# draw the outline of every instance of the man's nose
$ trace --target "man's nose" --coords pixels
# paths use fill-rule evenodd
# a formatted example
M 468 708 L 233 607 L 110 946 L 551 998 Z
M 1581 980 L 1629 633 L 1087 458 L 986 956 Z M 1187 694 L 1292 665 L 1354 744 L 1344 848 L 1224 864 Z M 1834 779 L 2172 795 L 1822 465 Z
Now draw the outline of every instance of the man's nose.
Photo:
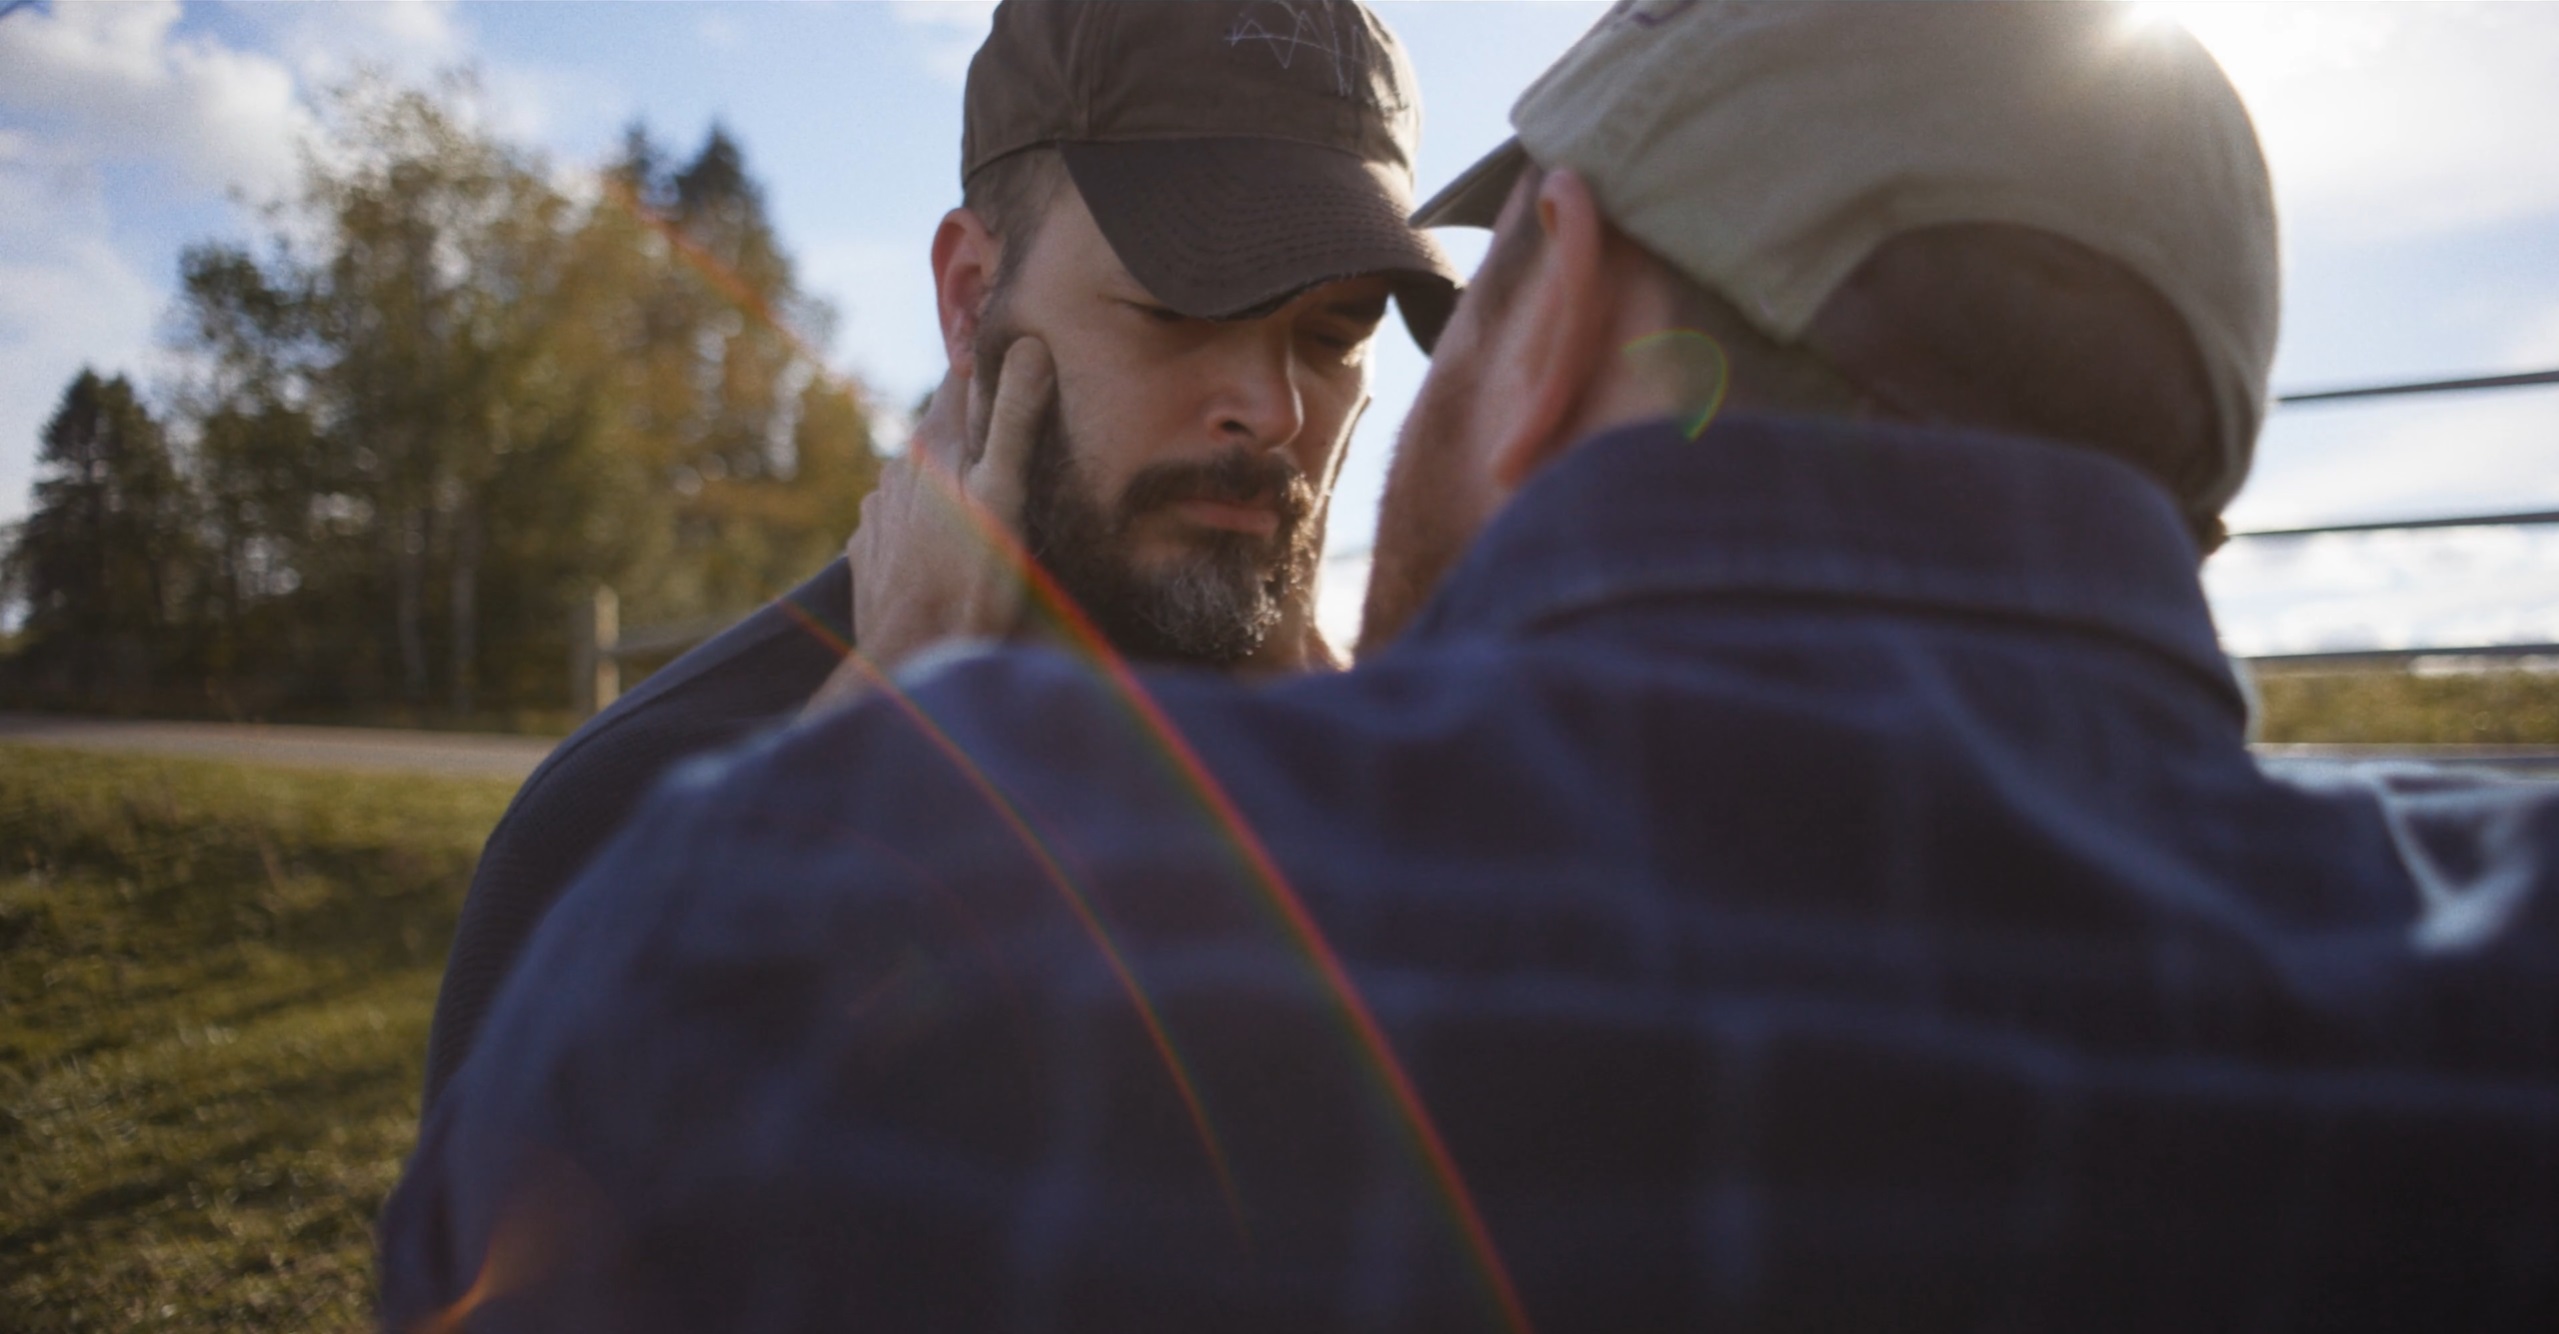
M 1287 337 L 1271 337 L 1261 330 L 1249 331 L 1258 336 L 1233 338 L 1222 361 L 1219 390 L 1214 402 L 1215 430 L 1226 441 L 1260 449 L 1275 449 L 1294 443 L 1305 425 L 1305 410 L 1299 383 L 1301 366 Z

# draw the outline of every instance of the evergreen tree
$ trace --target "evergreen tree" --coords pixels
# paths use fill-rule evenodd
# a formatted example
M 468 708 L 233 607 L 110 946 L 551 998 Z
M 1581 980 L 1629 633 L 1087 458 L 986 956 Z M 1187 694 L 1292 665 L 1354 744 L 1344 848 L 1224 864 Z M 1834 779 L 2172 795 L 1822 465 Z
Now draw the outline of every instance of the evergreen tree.
M 153 690 L 156 667 L 177 654 L 194 561 L 189 496 L 162 430 L 122 376 L 103 380 L 86 368 L 72 382 L 42 436 L 33 512 L 21 527 L 4 564 L 9 590 L 25 611 L 20 664 L 48 697 L 74 700 L 115 693 L 134 700 Z

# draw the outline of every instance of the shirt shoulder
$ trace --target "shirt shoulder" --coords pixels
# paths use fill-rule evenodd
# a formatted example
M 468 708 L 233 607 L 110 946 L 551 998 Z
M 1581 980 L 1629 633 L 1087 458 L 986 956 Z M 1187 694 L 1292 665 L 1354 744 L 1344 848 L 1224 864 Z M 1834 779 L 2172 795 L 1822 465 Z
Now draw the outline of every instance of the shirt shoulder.
M 838 662 L 850 599 L 849 572 L 840 558 L 826 570 L 660 670 L 572 734 L 529 777 L 486 842 L 457 926 L 430 1041 L 428 1096 L 432 1097 L 458 1066 L 488 1006 L 534 929 L 577 872 L 633 813 L 656 783 L 683 760 L 727 747 L 791 717 Z

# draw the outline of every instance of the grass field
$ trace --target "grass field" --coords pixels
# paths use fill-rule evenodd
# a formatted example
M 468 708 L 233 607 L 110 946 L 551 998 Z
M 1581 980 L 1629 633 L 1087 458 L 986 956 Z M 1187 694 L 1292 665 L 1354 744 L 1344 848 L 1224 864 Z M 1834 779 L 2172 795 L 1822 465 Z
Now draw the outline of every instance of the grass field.
M 2433 676 L 2367 671 L 2259 675 L 2256 682 L 2262 701 L 2259 738 L 2269 742 L 2396 744 L 2518 744 L 2559 745 L 2559 673 L 2510 671 Z
M 0 746 L 0 1326 L 12 1331 L 362 1329 L 371 1316 L 370 1227 L 412 1141 L 424 1044 L 440 967 L 474 855 L 512 790 L 512 782 L 325 773 Z

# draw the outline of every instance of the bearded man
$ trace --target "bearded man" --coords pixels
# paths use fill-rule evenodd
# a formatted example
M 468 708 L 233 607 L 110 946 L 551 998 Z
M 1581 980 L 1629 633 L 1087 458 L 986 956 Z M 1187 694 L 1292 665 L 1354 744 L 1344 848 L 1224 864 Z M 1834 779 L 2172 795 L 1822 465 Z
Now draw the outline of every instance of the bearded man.
M 940 642 L 1041 632 L 1050 622 L 1024 613 L 1016 537 L 1118 652 L 1144 660 L 1275 671 L 1333 661 L 1314 623 L 1314 576 L 1325 501 L 1367 394 L 1369 346 L 1391 296 L 1426 347 L 1454 302 L 1454 272 L 1437 246 L 1408 223 L 1420 110 L 1409 61 L 1385 24 L 1349 0 L 1154 4 L 1008 2 L 968 72 L 962 149 L 963 203 L 942 220 L 930 247 L 948 374 L 910 444 L 866 502 L 846 560 L 655 674 L 564 742 L 522 788 L 485 847 L 457 930 L 429 1041 L 428 1104 L 466 1057 L 491 999 L 557 894 L 662 776 L 681 761 L 788 721 L 819 695 L 840 696 Z

